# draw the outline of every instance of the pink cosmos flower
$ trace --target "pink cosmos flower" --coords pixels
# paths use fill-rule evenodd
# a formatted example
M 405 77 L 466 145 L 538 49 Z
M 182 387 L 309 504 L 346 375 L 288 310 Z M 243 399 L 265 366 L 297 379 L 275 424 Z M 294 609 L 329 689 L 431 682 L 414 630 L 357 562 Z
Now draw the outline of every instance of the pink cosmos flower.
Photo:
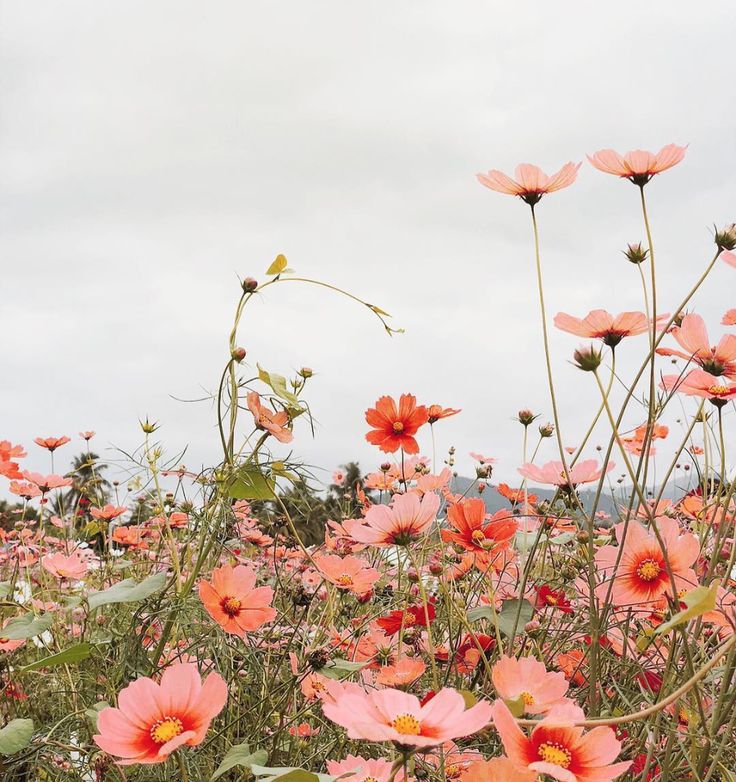
M 606 311 L 601 309 L 591 311 L 585 318 L 580 319 L 564 313 L 558 313 L 554 319 L 554 323 L 557 328 L 572 334 L 588 338 L 600 338 L 607 346 L 614 347 L 625 337 L 648 333 L 651 329 L 651 320 L 647 318 L 645 314 L 640 312 L 624 312 L 614 317 Z M 669 313 L 658 316 L 657 321 L 657 327 L 664 327 L 669 319 Z
M 346 692 L 335 704 L 323 703 L 323 712 L 327 718 L 347 729 L 349 738 L 373 741 L 391 741 L 402 747 L 426 747 L 438 745 L 455 738 L 468 736 L 480 730 L 488 724 L 492 709 L 488 702 L 482 700 L 467 710 L 462 695 L 454 689 L 443 688 L 431 700 L 422 706 L 416 696 L 394 689 L 387 689 L 365 693 Z
M 541 714 L 547 712 L 554 706 L 559 705 L 567 700 L 565 696 L 569 687 L 569 683 L 562 672 L 548 672 L 544 664 L 532 657 L 515 658 L 504 655 L 492 668 L 492 681 L 497 692 L 504 701 L 515 701 L 521 698 L 524 704 L 524 712 L 528 714 Z
M 293 437 L 292 431 L 286 427 L 289 421 L 289 416 L 286 411 L 274 412 L 262 405 L 260 399 L 260 395 L 256 392 L 249 392 L 247 396 L 247 405 L 254 418 L 255 425 L 257 428 L 268 432 L 276 438 L 280 443 L 287 443 L 292 441 Z
M 559 461 L 550 461 L 540 467 L 530 463 L 525 464 L 517 470 L 522 476 L 538 483 L 566 487 L 570 486 L 574 487 L 581 484 L 598 481 L 605 470 L 599 468 L 596 460 L 586 460 L 568 467 L 569 481 L 565 473 L 564 465 Z M 615 468 L 615 463 L 609 461 L 605 468 L 606 474 Z
M 722 407 L 729 401 L 736 399 L 736 382 L 730 382 L 699 369 L 690 371 L 686 376 L 669 375 L 663 377 L 661 385 L 664 389 L 707 399 L 717 407 Z
M 45 475 L 35 472 L 23 471 L 22 477 L 29 482 L 37 486 L 42 493 L 47 493 L 54 489 L 69 486 L 73 483 L 72 478 L 67 478 L 57 475 Z
M 2 629 L 0 626 L 0 652 L 12 652 L 24 644 L 26 639 L 11 640 L 3 637 L 2 634 Z M 5 627 L 8 623 L 12 621 L 12 617 L 8 617 L 3 623 L 1 627 Z
M 426 669 L 426 664 L 420 659 L 407 657 L 405 656 L 396 662 L 382 667 L 376 678 L 376 683 L 395 687 L 399 687 L 407 685 L 413 682 L 422 676 Z
M 348 755 L 341 761 L 328 760 L 326 764 L 328 774 L 335 777 L 340 777 L 351 782 L 388 782 L 393 764 L 385 759 L 366 759 L 360 756 Z
M 38 445 L 48 450 L 53 453 L 57 448 L 70 442 L 70 438 L 66 436 L 59 437 L 52 437 L 42 438 L 38 437 L 33 440 Z
M 111 755 L 120 757 L 119 765 L 163 763 L 172 752 L 185 745 L 196 746 L 202 742 L 212 721 L 225 705 L 228 694 L 226 682 L 218 673 L 210 673 L 203 683 L 195 664 L 175 664 L 165 669 L 159 684 L 147 677 L 136 679 L 118 694 L 118 708 L 106 708 L 99 712 L 97 724 L 99 733 L 93 737 L 98 746 Z
M 257 573 L 242 564 L 235 567 L 225 566 L 213 569 L 210 582 L 202 580 L 198 587 L 200 599 L 208 613 L 227 633 L 245 637 L 247 632 L 255 630 L 275 618 L 277 612 L 271 605 L 275 591 L 270 587 L 255 587 Z
M 696 363 L 707 372 L 717 376 L 724 375 L 736 380 L 736 334 L 727 334 L 722 337 L 716 346 L 711 346 L 704 320 L 701 316 L 694 314 L 688 314 L 683 317 L 681 326 L 672 328 L 669 332 L 683 349 L 682 351 L 665 348 L 657 348 L 657 354 L 665 356 L 676 356 Z
M 626 178 L 635 184 L 643 186 L 655 175 L 664 171 L 678 164 L 685 157 L 686 147 L 669 144 L 661 149 L 657 154 L 642 150 L 635 150 L 628 152 L 623 156 L 611 149 L 600 150 L 592 155 L 588 155 L 588 159 L 594 167 L 603 172 Z
M 44 556 L 41 561 L 42 567 L 58 579 L 82 579 L 85 575 L 88 569 L 88 562 L 87 564 L 77 551 L 69 556 L 58 553 Z
M 529 164 L 521 164 L 516 167 L 514 180 L 499 170 L 491 170 L 486 174 L 478 173 L 477 178 L 480 183 L 496 192 L 518 196 L 528 204 L 533 205 L 537 203 L 543 195 L 568 187 L 574 182 L 581 164 L 568 162 L 555 174 L 548 176 L 539 167 Z
M 736 253 L 731 251 L 725 250 L 719 254 L 720 259 L 724 261 L 731 266 L 736 267 Z
M 723 316 L 722 321 L 721 320 L 722 325 L 736 325 L 736 308 L 733 308 L 726 311 Z
M 599 573 L 604 581 L 598 588 L 600 594 L 604 599 L 610 588 L 611 600 L 615 605 L 646 605 L 659 600 L 666 594 L 672 592 L 671 581 L 667 569 L 668 560 L 678 590 L 691 590 L 698 582 L 692 566 L 699 556 L 699 544 L 697 538 L 689 532 L 682 533 L 676 520 L 662 516 L 655 519 L 667 554 L 667 562 L 655 534 L 637 521 L 630 521 L 623 545 L 623 552 L 617 547 L 610 545 L 601 547 L 596 553 L 595 562 Z M 620 523 L 615 528 L 617 539 L 621 541 L 624 535 L 625 523 Z
M 41 490 L 34 484 L 24 481 L 11 480 L 9 487 L 9 492 L 28 500 L 41 496 Z
M 631 762 L 612 763 L 621 751 L 621 743 L 616 738 L 614 731 L 608 727 L 597 727 L 585 734 L 582 728 L 573 727 L 573 723 L 585 719 L 582 709 L 573 705 L 558 706 L 534 729 L 529 737 L 521 731 L 507 706 L 498 699 L 492 706 L 493 721 L 499 733 L 508 758 L 521 773 L 544 774 L 560 782 L 610 782 L 629 769 Z
M 125 506 L 115 506 L 111 504 L 107 504 L 102 508 L 92 508 L 90 511 L 90 515 L 94 518 L 99 520 L 110 521 L 126 513 L 127 509 Z
M 375 583 L 381 576 L 380 572 L 374 568 L 368 567 L 364 561 L 354 556 L 341 557 L 336 555 L 324 555 L 315 560 L 317 566 L 324 577 L 338 588 L 348 590 L 357 595 L 363 595 L 371 591 Z
M 408 545 L 424 533 L 435 521 L 440 502 L 439 497 L 434 493 L 426 494 L 420 499 L 414 491 L 404 494 L 394 495 L 391 505 L 373 505 L 367 512 L 363 523 L 359 520 L 345 520 L 344 526 L 348 533 L 358 542 L 381 546 Z

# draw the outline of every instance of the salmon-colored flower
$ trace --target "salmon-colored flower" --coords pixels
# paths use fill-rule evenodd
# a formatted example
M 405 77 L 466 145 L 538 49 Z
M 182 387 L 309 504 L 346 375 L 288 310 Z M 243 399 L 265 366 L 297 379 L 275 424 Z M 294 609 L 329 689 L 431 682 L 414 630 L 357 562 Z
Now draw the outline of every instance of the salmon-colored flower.
M 83 431 L 79 432 L 79 436 L 85 440 L 88 441 L 92 439 L 95 436 L 96 432 L 94 431 L 88 430 L 90 431 Z
M 736 267 L 736 253 L 728 250 L 725 250 L 720 253 L 719 258 L 731 266 Z
M 288 443 L 292 441 L 293 437 L 292 431 L 286 427 L 289 421 L 289 416 L 286 411 L 274 412 L 261 404 L 260 395 L 256 392 L 249 392 L 247 396 L 247 405 L 253 416 L 256 427 L 271 434 L 281 443 Z
M 525 498 L 525 493 L 523 489 L 514 489 L 505 483 L 499 483 L 496 489 L 499 494 L 510 501 L 511 505 L 515 505 L 524 502 Z M 537 502 L 539 496 L 527 492 L 526 497 L 527 502 L 531 505 Z
M 242 564 L 235 567 L 225 566 L 213 570 L 210 582 L 204 580 L 199 583 L 199 595 L 205 608 L 212 618 L 228 633 L 245 637 L 246 632 L 255 630 L 276 617 L 276 610 L 271 607 L 274 592 L 271 587 L 263 587 L 255 588 L 256 574 L 252 569 Z
M 549 461 L 541 467 L 528 463 L 523 465 L 517 470 L 522 476 L 538 483 L 566 487 L 574 487 L 581 484 L 593 482 L 599 479 L 603 473 L 607 473 L 615 468 L 615 463 L 609 461 L 603 469 L 599 469 L 597 460 L 585 460 L 567 468 L 567 474 L 561 461 Z
M 65 436 L 59 437 L 35 438 L 34 442 L 38 445 L 52 452 L 63 445 L 70 442 L 70 438 Z
M 507 757 L 498 757 L 487 761 L 483 760 L 474 763 L 467 768 L 460 778 L 460 782 L 536 782 L 538 775 L 532 771 L 520 771 Z
M 736 382 L 731 382 L 696 368 L 684 376 L 670 375 L 663 377 L 661 384 L 664 389 L 707 399 L 717 407 L 721 407 L 731 400 L 736 399 Z
M 107 504 L 102 508 L 92 508 L 90 511 L 90 515 L 94 518 L 99 520 L 110 521 L 124 514 L 128 509 L 124 506 L 115 506 L 111 504 Z
M 667 560 L 654 532 L 648 530 L 638 521 L 630 521 L 624 537 L 625 523 L 617 524 L 615 529 L 618 540 L 623 540 L 623 552 L 617 547 L 610 545 L 601 547 L 596 553 L 595 562 L 599 573 L 604 581 L 599 587 L 599 594 L 604 597 L 610 592 L 612 602 L 617 605 L 636 605 L 652 603 L 659 600 L 667 593 L 672 594 L 671 580 L 667 567 L 669 563 L 677 590 L 691 590 L 698 582 L 692 566 L 699 556 L 699 546 L 697 538 L 689 532 L 682 533 L 676 520 L 663 516 L 655 519 L 667 556 Z
M 545 774 L 560 782 L 610 782 L 629 769 L 630 762 L 613 763 L 621 749 L 621 742 L 617 740 L 614 731 L 608 727 L 597 727 L 585 734 L 582 728 L 573 727 L 573 723 L 585 719 L 582 709 L 573 705 L 556 706 L 534 730 L 528 738 L 520 729 L 508 708 L 501 700 L 494 702 L 492 709 L 493 721 L 499 733 L 508 758 L 520 772 L 528 773 Z
M 402 394 L 397 408 L 395 400 L 389 396 L 383 396 L 378 399 L 374 408 L 368 409 L 365 413 L 365 420 L 373 429 L 366 434 L 366 440 L 370 443 L 379 447 L 382 452 L 392 453 L 402 448 L 406 454 L 419 454 L 419 446 L 414 436 L 420 427 L 428 422 L 429 416 L 426 406 L 417 406 L 415 397 L 410 394 Z
M 722 321 L 721 320 L 722 325 L 736 325 L 736 308 L 733 308 L 726 311 L 723 316 Z
M 97 722 L 98 734 L 93 737 L 98 746 L 111 755 L 122 758 L 120 765 L 163 763 L 172 752 L 183 746 L 196 746 L 202 742 L 212 721 L 226 704 L 228 692 L 226 682 L 218 673 L 210 673 L 202 683 L 196 664 L 173 664 L 165 670 L 159 684 L 147 677 L 138 678 L 118 694 L 118 708 L 106 708 L 100 711 Z
M 461 412 L 461 409 L 448 408 L 444 408 L 440 405 L 430 405 L 427 409 L 429 423 L 433 424 L 439 420 L 455 415 Z
M 544 664 L 532 657 L 515 658 L 503 655 L 492 669 L 492 682 L 499 696 L 505 701 L 516 701 L 522 698 L 525 714 L 541 714 L 549 711 L 552 707 L 564 702 L 569 684 L 561 672 L 548 672 Z
M 486 522 L 487 511 L 484 501 L 479 498 L 473 498 L 448 506 L 447 519 L 454 529 L 452 530 L 442 529 L 441 534 L 443 541 L 454 543 L 469 551 L 485 555 L 492 549 L 506 548 L 518 529 L 518 521 L 506 511 L 499 511 L 491 521 Z
M 328 773 L 334 777 L 339 777 L 350 782 L 388 782 L 391 773 L 392 763 L 385 759 L 366 759 L 359 756 L 349 755 L 341 761 L 328 760 L 326 764 Z
M 0 652 L 10 652 L 14 651 L 25 643 L 26 639 L 18 639 L 12 640 L 2 637 L 2 629 L 0 626 Z M 8 617 L 3 623 L 1 627 L 5 627 L 8 623 L 12 621 L 12 617 Z
M 398 545 L 402 546 L 409 545 L 427 531 L 435 520 L 439 506 L 439 497 L 433 493 L 424 494 L 421 500 L 415 492 L 394 495 L 390 506 L 384 505 L 373 505 L 366 514 L 363 522 L 359 520 L 346 520 L 343 525 L 352 538 L 358 542 L 382 546 Z
M 655 175 L 664 171 L 678 164 L 685 157 L 686 147 L 670 144 L 665 146 L 657 153 L 641 150 L 635 150 L 628 152 L 623 156 L 611 149 L 605 149 L 587 156 L 592 165 L 600 171 L 628 179 L 636 185 L 643 186 Z
M 554 323 L 557 328 L 572 334 L 588 338 L 599 338 L 610 347 L 616 347 L 624 337 L 642 334 L 651 331 L 651 319 L 647 318 L 645 314 L 640 312 L 626 312 L 614 316 L 604 310 L 592 310 L 583 320 L 564 313 L 558 313 L 554 319 Z M 656 325 L 661 328 L 665 326 L 669 319 L 669 313 L 658 316 Z
M 347 590 L 358 595 L 369 593 L 375 583 L 381 576 L 378 570 L 368 567 L 363 560 L 353 556 L 342 557 L 335 555 L 322 555 L 315 560 L 318 568 L 324 577 L 338 588 Z
M 528 204 L 533 205 L 537 203 L 543 195 L 568 187 L 574 182 L 581 164 L 567 162 L 558 172 L 549 176 L 536 166 L 529 164 L 519 164 L 515 170 L 515 180 L 498 170 L 491 170 L 486 174 L 478 173 L 477 178 L 480 183 L 493 190 L 501 193 L 518 196 Z
M 373 741 L 391 741 L 402 747 L 427 747 L 437 745 L 454 738 L 468 736 L 480 730 L 488 724 L 491 712 L 490 704 L 483 700 L 466 710 L 463 695 L 452 689 L 446 688 L 441 690 L 428 702 L 422 705 L 416 696 L 394 689 L 384 689 L 367 693 L 347 692 L 334 703 L 323 703 L 323 712 L 327 718 L 347 729 L 349 738 Z
M 88 564 L 77 551 L 69 556 L 57 553 L 44 556 L 41 561 L 42 567 L 58 579 L 82 579 L 85 575 L 88 569 Z
M 412 658 L 404 656 L 396 662 L 382 667 L 376 678 L 377 684 L 387 685 L 393 687 L 399 687 L 407 685 L 413 682 L 422 676 L 426 669 L 426 665 L 420 658 Z
M 57 475 L 45 475 L 35 472 L 23 471 L 22 476 L 24 479 L 37 486 L 42 493 L 47 493 L 54 489 L 70 486 L 73 482 L 71 478 L 67 478 Z
M 724 375 L 736 380 L 736 334 L 727 334 L 722 337 L 716 346 L 711 346 L 706 326 L 703 318 L 699 315 L 690 313 L 684 316 L 679 327 L 673 326 L 669 332 L 683 349 L 682 351 L 659 347 L 656 352 L 660 355 L 667 356 L 676 356 L 696 363 L 705 371 L 717 376 Z

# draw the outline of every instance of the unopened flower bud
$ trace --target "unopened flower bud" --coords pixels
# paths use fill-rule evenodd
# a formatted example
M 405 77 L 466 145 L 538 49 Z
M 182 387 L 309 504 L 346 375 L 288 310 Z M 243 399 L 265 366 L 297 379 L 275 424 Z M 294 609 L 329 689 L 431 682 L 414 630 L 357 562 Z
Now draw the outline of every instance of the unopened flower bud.
M 573 355 L 573 359 L 576 366 L 583 371 L 596 371 L 602 362 L 602 354 L 600 350 L 591 345 L 590 346 L 578 348 Z
M 301 377 L 305 379 L 311 378 L 313 375 L 313 370 L 308 367 L 303 367 L 297 372 Z
M 255 291 L 258 287 L 258 282 L 254 278 L 250 277 L 246 277 L 242 282 L 242 287 L 245 292 L 251 292 Z
M 234 360 L 238 362 L 242 361 L 246 357 L 246 352 L 245 348 L 241 347 L 236 347 L 232 350 L 231 355 Z
M 641 243 L 629 244 L 624 252 L 624 254 L 630 262 L 638 265 L 646 261 L 649 253 L 648 249 L 642 247 Z
M 151 434 L 157 430 L 158 426 L 157 422 L 152 423 L 146 418 L 145 422 L 139 420 L 139 422 L 144 433 Z
M 523 409 L 518 412 L 518 419 L 520 423 L 526 427 L 530 425 L 538 416 L 534 414 L 531 410 L 527 409 Z
M 547 438 L 551 437 L 554 433 L 554 425 L 548 422 L 547 423 L 539 426 L 539 433 L 541 438 Z
M 407 572 L 407 577 L 410 582 L 419 582 L 419 574 L 415 567 L 410 567 Z
M 387 473 L 391 468 L 391 464 L 387 462 L 385 462 L 380 465 L 380 470 L 385 473 Z
M 719 250 L 726 250 L 731 251 L 736 248 L 736 224 L 733 223 L 720 230 L 716 229 L 715 234 L 715 242 Z

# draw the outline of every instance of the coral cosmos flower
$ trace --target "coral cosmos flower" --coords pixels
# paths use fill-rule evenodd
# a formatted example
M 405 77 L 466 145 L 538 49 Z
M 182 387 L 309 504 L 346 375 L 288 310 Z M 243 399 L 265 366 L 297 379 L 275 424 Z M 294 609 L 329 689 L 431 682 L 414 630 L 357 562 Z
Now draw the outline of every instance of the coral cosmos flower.
M 397 610 L 391 612 L 388 616 L 377 619 L 376 624 L 383 630 L 386 635 L 390 636 L 400 632 L 401 628 L 409 629 L 415 626 L 426 627 L 429 620 L 430 624 L 435 618 L 435 608 L 432 602 L 428 601 L 427 605 L 421 604 L 408 607 L 405 611 Z
M 525 497 L 525 493 L 523 489 L 512 489 L 507 483 L 501 483 L 496 486 L 496 490 L 500 495 L 509 500 L 512 505 L 518 504 L 524 501 Z M 526 497 L 529 504 L 533 504 L 537 502 L 538 496 L 531 493 L 527 493 Z
M 341 557 L 336 555 L 325 555 L 318 557 L 315 561 L 322 575 L 331 583 L 341 589 L 345 589 L 358 595 L 363 595 L 371 591 L 375 582 L 382 576 L 377 569 L 368 567 L 364 561 L 354 556 Z
M 454 543 L 469 551 L 482 554 L 488 553 L 491 549 L 508 546 L 510 540 L 518 530 L 518 521 L 505 510 L 495 514 L 492 520 L 486 523 L 487 510 L 484 501 L 479 498 L 472 498 L 448 506 L 447 519 L 455 530 L 442 529 L 441 534 L 443 541 Z
M 396 662 L 382 667 L 376 678 L 376 683 L 396 687 L 408 685 L 423 675 L 426 669 L 426 664 L 420 659 L 407 657 L 405 656 Z
M 634 605 L 651 603 L 672 592 L 671 582 L 664 554 L 655 534 L 647 529 L 638 521 L 630 521 L 623 544 L 623 552 L 617 547 L 611 545 L 603 546 L 596 552 L 595 563 L 604 581 L 598 588 L 600 594 L 605 596 L 610 588 L 612 602 L 617 605 Z M 678 591 L 692 589 L 697 583 L 697 578 L 691 567 L 699 556 L 699 542 L 692 533 L 682 533 L 676 520 L 662 516 L 655 519 L 666 550 L 667 556 Z M 621 523 L 615 526 L 616 535 L 619 542 L 623 539 L 625 524 Z
M 736 382 L 731 382 L 702 370 L 697 369 L 691 371 L 685 376 L 669 375 L 662 378 L 661 386 L 667 390 L 707 399 L 713 404 L 718 407 L 724 406 L 727 402 L 736 399 Z
M 515 658 L 503 655 L 492 669 L 492 682 L 499 696 L 505 701 L 515 701 L 522 698 L 525 714 L 542 714 L 564 701 L 569 685 L 564 675 L 559 672 L 548 672 L 544 664 L 532 657 Z
M 256 581 L 256 573 L 242 564 L 235 567 L 225 566 L 212 570 L 211 582 L 203 580 L 199 584 L 199 596 L 205 608 L 210 615 L 227 633 L 244 636 L 246 632 L 255 630 L 276 617 L 276 610 L 270 606 L 274 595 L 272 587 L 254 588 Z
M 98 746 L 111 755 L 122 758 L 120 765 L 163 763 L 173 751 L 182 746 L 196 746 L 202 742 L 212 721 L 226 704 L 228 694 L 226 682 L 218 673 L 210 673 L 203 683 L 195 664 L 173 664 L 165 670 L 159 684 L 147 677 L 136 679 L 118 694 L 118 708 L 109 707 L 100 711 L 97 722 L 98 734 L 93 737 Z
M 429 423 L 433 424 L 439 420 L 455 415 L 461 412 L 461 409 L 448 408 L 444 408 L 440 405 L 430 405 L 427 409 Z
M 733 308 L 726 311 L 723 316 L 722 321 L 721 320 L 722 325 L 736 325 L 736 308 Z
M 598 468 L 597 460 L 586 460 L 569 467 L 566 475 L 564 465 L 559 461 L 550 461 L 540 467 L 530 463 L 525 464 L 517 470 L 522 476 L 539 483 L 564 487 L 574 487 L 580 484 L 593 482 L 599 479 L 604 472 L 608 473 L 615 468 L 615 463 L 611 462 L 606 463 L 605 470 Z
M 533 205 L 537 203 L 543 195 L 568 187 L 574 182 L 581 164 L 568 162 L 555 174 L 548 176 L 539 167 L 529 164 L 519 164 L 515 170 L 515 180 L 498 170 L 491 170 L 486 174 L 478 173 L 477 178 L 480 183 L 493 190 L 501 193 L 518 196 L 528 204 Z
M 289 420 L 289 416 L 286 411 L 274 412 L 262 405 L 260 399 L 260 395 L 256 392 L 249 392 L 247 396 L 247 406 L 253 416 L 256 427 L 271 434 L 281 443 L 288 443 L 292 441 L 293 435 L 291 431 L 287 427 Z
M 598 727 L 585 734 L 583 729 L 574 727 L 573 723 L 584 718 L 583 710 L 573 705 L 556 706 L 532 732 L 529 738 L 521 731 L 504 701 L 496 700 L 492 708 L 493 721 L 499 733 L 508 758 L 520 772 L 528 773 L 545 774 L 560 782 L 610 782 L 630 768 L 631 762 L 612 763 L 621 751 L 621 743 L 616 738 L 614 731 L 608 727 Z
M 491 705 L 483 700 L 466 710 L 463 695 L 453 689 L 443 688 L 429 702 L 422 705 L 416 696 L 394 689 L 385 689 L 368 693 L 346 692 L 335 704 L 324 702 L 323 711 L 327 718 L 347 729 L 348 738 L 374 741 L 391 741 L 403 747 L 427 747 L 437 745 L 454 738 L 468 736 L 480 730 L 488 724 L 491 713 Z
M 643 186 L 655 175 L 664 171 L 678 164 L 685 157 L 686 147 L 670 144 L 665 146 L 657 153 L 641 150 L 635 150 L 628 152 L 623 156 L 611 149 L 604 149 L 587 156 L 591 164 L 600 171 L 628 179 L 636 185 Z
M 359 520 L 346 520 L 343 525 L 353 539 L 359 542 L 381 546 L 400 545 L 408 545 L 424 533 L 435 521 L 440 502 L 439 497 L 433 493 L 424 494 L 421 501 L 416 493 L 411 492 L 404 494 L 395 494 L 390 505 L 373 505 L 365 515 L 364 523 Z
M 52 452 L 63 445 L 70 442 L 70 438 L 65 436 L 59 437 L 35 438 L 34 442 L 38 445 Z
M 25 480 L 37 486 L 42 493 L 47 493 L 54 489 L 70 486 L 73 482 L 71 478 L 67 478 L 57 475 L 45 475 L 33 472 L 23 471 L 22 476 Z
M 41 563 L 42 567 L 58 579 L 82 579 L 88 570 L 88 564 L 82 558 L 78 552 L 75 552 L 68 557 L 60 553 L 46 555 L 42 558 Z
M 483 760 L 472 764 L 465 771 L 460 778 L 460 782 L 536 782 L 538 775 L 532 771 L 520 771 L 508 758 L 498 757 L 487 761 Z
M 79 432 L 79 436 L 83 439 L 87 441 L 91 440 L 94 437 L 96 433 L 97 432 L 89 430 L 91 431 L 83 431 Z
M 736 380 L 736 334 L 725 334 L 716 345 L 711 347 L 706 326 L 702 317 L 695 314 L 688 314 L 683 317 L 681 325 L 672 327 L 669 332 L 683 349 L 682 351 L 659 347 L 656 352 L 660 355 L 667 356 L 676 356 L 696 363 L 705 371 L 717 376 L 724 375 Z
M 426 406 L 417 406 L 415 397 L 410 394 L 402 394 L 397 408 L 395 400 L 389 396 L 383 396 L 378 399 L 374 407 L 365 411 L 365 420 L 373 428 L 365 436 L 368 442 L 379 447 L 382 452 L 392 453 L 402 448 L 406 454 L 418 454 L 419 446 L 414 436 L 420 427 L 428 422 L 429 417 Z
M 94 518 L 98 520 L 110 521 L 126 513 L 127 509 L 125 506 L 115 506 L 111 504 L 107 504 L 102 508 L 94 508 L 90 509 L 90 515 Z
M 366 759 L 360 756 L 348 755 L 341 761 L 328 760 L 326 764 L 328 774 L 334 777 L 340 777 L 351 782 L 388 782 L 393 764 L 386 759 Z
M 559 329 L 575 335 L 590 338 L 599 338 L 610 347 L 616 347 L 624 337 L 637 335 L 649 332 L 651 328 L 651 319 L 647 318 L 645 314 L 640 312 L 626 312 L 614 316 L 603 310 L 592 310 L 583 320 L 564 313 L 558 313 L 554 319 L 554 324 Z M 664 327 L 669 319 L 669 313 L 658 316 L 657 321 L 657 327 Z

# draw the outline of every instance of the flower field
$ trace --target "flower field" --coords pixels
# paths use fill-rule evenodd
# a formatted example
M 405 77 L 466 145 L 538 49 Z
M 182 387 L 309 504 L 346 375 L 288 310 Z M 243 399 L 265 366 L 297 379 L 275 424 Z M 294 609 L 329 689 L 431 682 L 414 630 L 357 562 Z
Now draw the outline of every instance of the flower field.
M 579 163 L 568 163 L 550 177 L 533 165 L 478 174 L 478 195 L 493 209 L 492 191 L 519 199 L 519 232 L 529 231 L 529 284 L 536 293 L 546 365 L 524 371 L 549 387 L 548 411 L 515 410 L 521 454 L 514 486 L 494 480 L 494 457 L 473 452 L 476 475 L 462 483 L 455 471 L 450 431 L 463 399 L 444 400 L 456 409 L 389 388 L 365 413 L 365 437 L 376 457 L 365 476 L 352 464 L 335 471 L 329 487 L 319 486 L 298 455 L 300 441 L 312 436 L 309 394 L 314 372 L 305 366 L 291 377 L 268 370 L 268 356 L 252 356 L 238 339 L 252 299 L 276 284 L 318 285 L 351 299 L 395 339 L 402 339 L 384 310 L 325 281 L 296 276 L 280 254 L 260 279 L 243 278 L 213 404 L 220 462 L 194 474 L 167 453 L 155 421 L 141 421 L 141 448 L 124 456 L 128 478 L 115 481 L 95 451 L 95 432 L 0 441 L 0 601 L 0 780 L 337 782 L 489 782 L 736 781 L 736 472 L 733 468 L 736 388 L 736 309 L 714 314 L 708 310 L 708 286 L 736 289 L 736 226 L 718 227 L 676 302 L 657 300 L 658 260 L 649 219 L 649 184 L 655 176 L 661 188 L 686 160 L 686 148 L 671 144 L 657 152 L 602 150 L 587 157 L 602 187 L 626 187 L 641 218 L 642 240 L 628 245 L 619 263 L 642 290 L 639 312 L 548 313 L 545 308 L 543 222 L 547 198 L 573 198 Z M 597 407 L 585 413 L 588 433 L 574 449 L 564 440 L 549 342 L 568 339 L 579 382 L 599 390 Z M 24 466 L 30 449 L 43 451 L 49 470 L 39 474 Z M 639 367 L 629 378 L 617 370 L 616 357 L 625 351 Z M 718 316 L 719 334 L 708 333 L 704 318 Z M 601 447 L 592 443 L 593 428 L 606 433 Z

